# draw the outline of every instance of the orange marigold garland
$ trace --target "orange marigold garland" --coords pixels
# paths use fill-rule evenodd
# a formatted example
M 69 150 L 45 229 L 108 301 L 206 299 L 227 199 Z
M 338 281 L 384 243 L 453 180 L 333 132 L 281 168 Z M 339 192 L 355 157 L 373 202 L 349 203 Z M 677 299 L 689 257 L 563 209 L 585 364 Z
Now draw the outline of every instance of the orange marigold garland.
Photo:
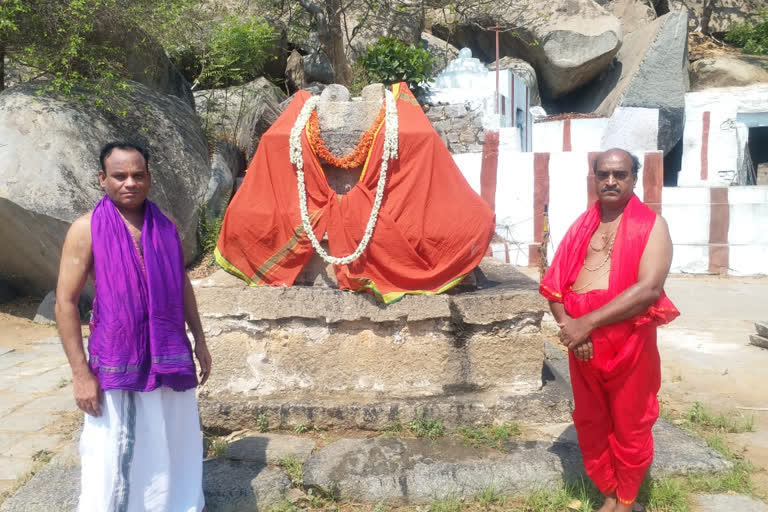
M 362 136 L 355 149 L 350 153 L 342 157 L 335 157 L 326 146 L 320 134 L 319 118 L 316 110 L 313 110 L 308 121 L 308 131 L 317 156 L 327 163 L 337 168 L 350 169 L 359 167 L 364 164 L 374 139 L 376 132 L 378 128 L 384 120 L 386 110 L 382 107 L 372 125 Z

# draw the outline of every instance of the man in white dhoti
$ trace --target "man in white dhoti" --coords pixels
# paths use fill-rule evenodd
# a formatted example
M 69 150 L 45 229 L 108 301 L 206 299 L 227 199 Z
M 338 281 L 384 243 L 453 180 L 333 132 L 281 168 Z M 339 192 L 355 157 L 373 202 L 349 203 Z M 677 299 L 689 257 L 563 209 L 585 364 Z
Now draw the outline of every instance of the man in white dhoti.
M 202 486 L 202 442 L 195 393 L 197 382 L 193 353 L 200 366 L 201 385 L 208 379 L 211 363 L 191 285 L 185 273 L 183 255 L 176 227 L 147 197 L 151 182 L 146 148 L 130 143 L 119 142 L 106 144 L 101 151 L 99 181 L 106 194 L 93 211 L 73 222 L 63 246 L 56 297 L 56 317 L 62 342 L 72 370 L 75 401 L 86 414 L 80 444 L 82 476 L 79 512 L 131 511 L 198 512 L 204 509 Z M 95 294 L 87 360 L 84 352 L 77 303 L 89 275 L 94 279 Z M 195 340 L 194 351 L 185 332 L 186 321 Z

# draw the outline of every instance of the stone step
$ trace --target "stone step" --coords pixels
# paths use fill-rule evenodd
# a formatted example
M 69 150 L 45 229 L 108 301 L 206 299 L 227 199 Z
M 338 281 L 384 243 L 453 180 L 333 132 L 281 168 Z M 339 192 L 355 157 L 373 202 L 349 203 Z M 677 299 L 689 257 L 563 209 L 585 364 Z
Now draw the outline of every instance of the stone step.
M 358 503 L 419 504 L 446 497 L 471 497 L 491 486 L 500 493 L 525 493 L 547 486 L 555 487 L 583 476 L 583 465 L 571 426 L 561 430 L 554 441 L 506 441 L 501 449 L 467 446 L 453 438 L 441 438 L 435 441 L 397 438 L 341 439 L 327 446 L 308 459 L 303 468 L 304 488 L 321 490 L 337 496 L 340 500 Z M 249 460 L 211 459 L 204 461 L 204 490 L 208 512 L 253 512 L 266 510 L 282 501 L 290 491 L 291 481 L 287 474 L 266 463 L 270 458 L 298 450 L 300 460 L 306 456 L 308 439 L 276 434 L 249 434 L 245 439 L 231 443 L 230 456 Z M 0 512 L 75 512 L 80 485 L 80 469 L 74 442 L 65 453 L 58 455 L 0 507 Z M 731 464 L 700 441 L 660 419 L 654 430 L 656 453 L 650 476 L 655 478 L 692 473 L 725 471 Z
M 755 326 L 757 334 L 757 335 L 761 336 L 765 338 L 768 338 L 768 322 L 755 322 Z
M 481 425 L 496 422 L 557 423 L 570 421 L 572 408 L 572 395 L 567 383 L 562 382 L 559 372 L 550 370 L 548 366 L 544 366 L 542 371 L 546 384 L 541 390 L 523 394 L 491 392 L 458 392 L 451 396 L 382 400 L 343 400 L 336 398 L 324 400 L 303 400 L 299 397 L 292 399 L 284 397 L 279 399 L 245 400 L 238 395 L 230 396 L 224 391 L 208 396 L 202 394 L 199 398 L 199 407 L 202 420 L 206 426 L 228 431 L 249 430 L 262 415 L 271 429 L 290 430 L 301 424 L 327 429 L 345 429 L 382 430 L 390 423 L 396 420 L 406 423 L 422 417 L 442 419 L 446 427 L 453 428 L 468 425 Z
M 556 442 L 507 441 L 502 451 L 470 448 L 450 439 L 435 441 L 376 438 L 372 439 L 344 439 L 327 446 L 310 459 L 304 467 L 304 486 L 330 492 L 343 501 L 370 503 L 383 502 L 402 505 L 429 503 L 436 499 L 463 496 L 471 497 L 490 487 L 501 493 L 520 493 L 543 487 L 556 487 L 562 483 L 576 480 L 584 476 L 582 459 L 577 445 L 572 440 L 573 436 L 566 432 Z M 708 448 L 703 441 L 695 439 L 661 419 L 654 429 L 656 454 L 650 474 L 654 478 L 702 472 L 726 471 L 731 465 L 721 455 Z
M 768 349 L 768 337 L 764 337 L 759 335 L 750 335 L 750 344 L 756 346 L 763 348 Z

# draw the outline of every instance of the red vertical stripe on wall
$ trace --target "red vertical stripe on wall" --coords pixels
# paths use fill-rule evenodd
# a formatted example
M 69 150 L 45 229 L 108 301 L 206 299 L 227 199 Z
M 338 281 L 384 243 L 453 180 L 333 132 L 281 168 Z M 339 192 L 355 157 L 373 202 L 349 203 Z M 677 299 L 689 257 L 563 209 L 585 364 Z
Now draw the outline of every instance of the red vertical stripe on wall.
M 595 188 L 594 165 L 595 161 L 600 153 L 601 152 L 589 152 L 588 155 L 588 166 L 586 179 L 587 185 L 587 209 L 592 206 L 595 201 L 597 201 L 597 193 Z
M 729 200 L 727 187 L 712 187 L 710 191 L 710 224 L 709 247 L 709 273 L 726 274 L 729 266 L 729 256 L 728 233 L 730 221 L 729 216 Z
M 649 152 L 645 154 L 642 171 L 643 194 L 643 201 L 660 215 L 662 211 L 662 206 L 663 168 L 663 152 Z
M 495 213 L 495 202 L 497 182 L 498 155 L 499 147 L 499 131 L 487 131 L 485 135 L 482 156 L 481 171 L 480 175 L 481 197 L 485 200 Z
M 534 266 L 538 265 L 539 257 L 538 249 L 542 239 L 542 235 L 544 224 L 544 207 L 549 204 L 549 161 L 550 157 L 549 153 L 534 153 L 534 179 L 533 202 L 534 236 L 535 243 L 529 246 L 529 265 Z
M 705 181 L 708 180 L 708 152 L 710 128 L 710 112 L 706 110 L 703 114 L 703 123 L 701 145 L 701 179 Z
M 565 118 L 563 128 L 563 152 L 569 152 L 572 150 L 571 139 L 571 120 Z

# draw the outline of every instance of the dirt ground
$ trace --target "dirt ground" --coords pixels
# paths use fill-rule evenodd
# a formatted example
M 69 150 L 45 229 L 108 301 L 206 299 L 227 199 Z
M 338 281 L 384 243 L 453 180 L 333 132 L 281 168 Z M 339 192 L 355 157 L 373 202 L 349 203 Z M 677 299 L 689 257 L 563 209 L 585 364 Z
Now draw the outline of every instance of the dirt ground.
M 46 326 L 33 323 L 32 319 L 42 298 L 23 297 L 0 305 L 0 348 L 12 348 L 23 351 L 23 345 L 44 338 L 58 336 L 55 326 Z
M 681 316 L 669 325 L 659 330 L 659 347 L 661 352 L 663 377 L 660 397 L 665 407 L 680 412 L 687 411 L 697 400 L 713 411 L 736 415 L 753 416 L 755 431 L 750 433 L 728 434 L 726 439 L 737 452 L 742 451 L 758 470 L 754 475 L 754 481 L 763 495 L 768 495 L 768 369 L 768 350 L 748 345 L 749 334 L 755 334 L 754 321 L 768 321 L 768 278 L 746 278 L 703 276 L 674 276 L 667 279 L 666 291 L 681 312 Z

